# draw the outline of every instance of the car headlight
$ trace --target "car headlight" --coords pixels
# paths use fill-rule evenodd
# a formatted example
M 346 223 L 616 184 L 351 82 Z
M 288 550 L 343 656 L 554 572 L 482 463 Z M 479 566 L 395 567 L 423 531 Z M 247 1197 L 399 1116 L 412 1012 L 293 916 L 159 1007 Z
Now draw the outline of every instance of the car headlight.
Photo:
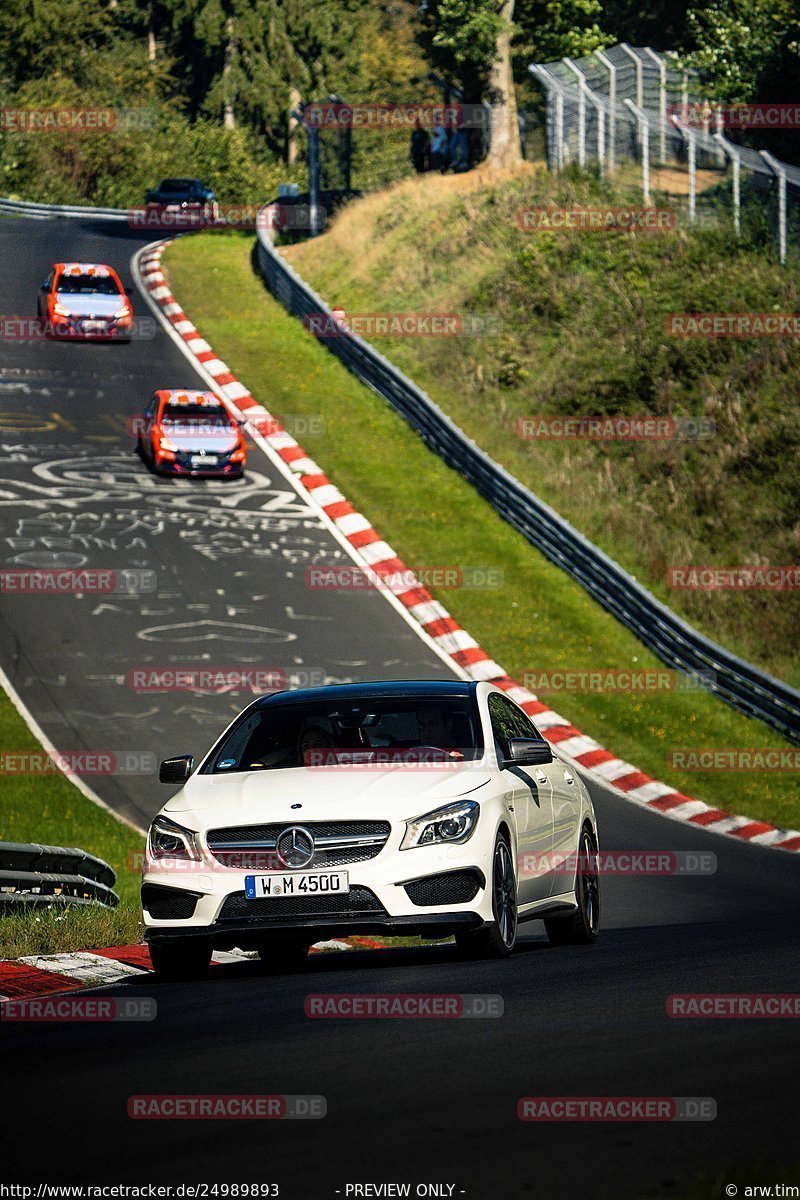
M 159 440 L 159 448 L 162 450 L 172 452 L 176 452 L 176 446 L 167 437 L 161 436 Z
M 54 315 L 62 317 L 70 317 L 70 311 L 57 301 L 53 305 L 53 311 Z
M 454 844 L 466 842 L 474 831 L 479 817 L 480 807 L 476 801 L 465 800 L 443 807 L 406 822 L 406 832 L 400 845 L 401 850 L 419 846 L 437 844 Z
M 127 304 L 123 304 L 113 315 L 114 319 L 120 319 L 124 317 L 131 317 L 131 309 Z
M 148 834 L 148 856 L 155 860 L 167 858 L 202 861 L 196 834 L 165 817 L 159 816 L 153 821 Z

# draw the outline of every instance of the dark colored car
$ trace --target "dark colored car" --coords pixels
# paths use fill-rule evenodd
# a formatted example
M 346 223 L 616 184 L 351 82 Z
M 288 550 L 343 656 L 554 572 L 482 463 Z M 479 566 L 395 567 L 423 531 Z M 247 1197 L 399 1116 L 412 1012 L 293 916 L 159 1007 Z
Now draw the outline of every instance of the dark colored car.
M 149 206 L 157 206 L 167 211 L 175 211 L 191 209 L 200 210 L 205 217 L 215 218 L 218 212 L 217 200 L 212 190 L 196 178 L 176 178 L 163 179 L 156 188 L 147 192 L 145 203 Z

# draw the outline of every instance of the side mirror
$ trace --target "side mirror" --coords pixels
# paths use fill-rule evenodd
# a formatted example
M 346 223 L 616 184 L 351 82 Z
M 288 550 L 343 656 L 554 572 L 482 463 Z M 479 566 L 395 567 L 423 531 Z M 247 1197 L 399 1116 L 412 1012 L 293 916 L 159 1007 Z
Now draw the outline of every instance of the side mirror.
M 553 756 L 548 745 L 536 739 L 528 738 L 512 738 L 509 742 L 509 756 L 504 762 L 503 766 L 544 765 L 553 761 Z
M 159 781 L 168 784 L 183 784 L 191 776 L 193 765 L 193 756 L 185 755 L 161 761 L 159 772 Z
M 45 279 L 40 286 L 40 290 L 45 291 L 49 290 L 49 280 Z

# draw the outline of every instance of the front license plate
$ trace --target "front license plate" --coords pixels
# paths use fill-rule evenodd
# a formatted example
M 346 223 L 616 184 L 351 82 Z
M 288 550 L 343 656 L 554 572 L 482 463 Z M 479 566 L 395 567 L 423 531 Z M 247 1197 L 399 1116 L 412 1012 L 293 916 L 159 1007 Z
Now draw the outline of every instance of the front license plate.
M 88 333 L 103 332 L 107 332 L 107 323 L 103 321 L 91 320 L 87 320 L 82 323 L 82 328 L 84 332 Z
M 245 895 L 248 900 L 297 896 L 339 895 L 349 893 L 348 872 L 296 872 L 289 874 L 249 875 L 245 877 Z
M 218 466 L 218 456 L 214 455 L 200 455 L 198 456 L 192 456 L 190 461 L 193 468 L 201 468 L 214 466 Z

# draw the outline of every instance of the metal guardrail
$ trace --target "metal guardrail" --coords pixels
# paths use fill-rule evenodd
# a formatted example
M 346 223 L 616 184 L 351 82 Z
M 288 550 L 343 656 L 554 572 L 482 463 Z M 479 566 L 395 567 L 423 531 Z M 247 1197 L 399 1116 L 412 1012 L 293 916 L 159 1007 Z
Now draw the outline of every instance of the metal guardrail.
M 793 742 L 800 744 L 800 692 L 708 639 L 677 616 L 625 570 L 492 459 L 445 415 L 432 399 L 377 350 L 359 336 L 343 329 L 340 336 L 320 340 L 363 382 L 392 405 L 447 464 L 464 476 L 506 521 L 516 528 L 551 561 L 563 569 L 670 667 L 713 679 L 707 689 L 749 716 L 765 721 Z M 273 245 L 271 231 L 259 222 L 257 249 L 259 267 L 271 293 L 296 317 L 332 313 L 330 309 L 281 256 Z
M 50 205 L 11 199 L 0 199 L 0 214 L 7 213 L 21 215 L 41 219 L 49 219 L 54 217 L 77 218 L 97 217 L 108 220 L 127 221 L 129 216 L 128 210 L 86 206 Z
M 63 905 L 99 905 L 110 908 L 118 906 L 119 898 L 113 888 L 116 878 L 116 872 L 104 861 L 77 848 L 66 848 L 35 844 L 0 843 L 0 915 L 7 910 L 24 910 L 38 906 Z

